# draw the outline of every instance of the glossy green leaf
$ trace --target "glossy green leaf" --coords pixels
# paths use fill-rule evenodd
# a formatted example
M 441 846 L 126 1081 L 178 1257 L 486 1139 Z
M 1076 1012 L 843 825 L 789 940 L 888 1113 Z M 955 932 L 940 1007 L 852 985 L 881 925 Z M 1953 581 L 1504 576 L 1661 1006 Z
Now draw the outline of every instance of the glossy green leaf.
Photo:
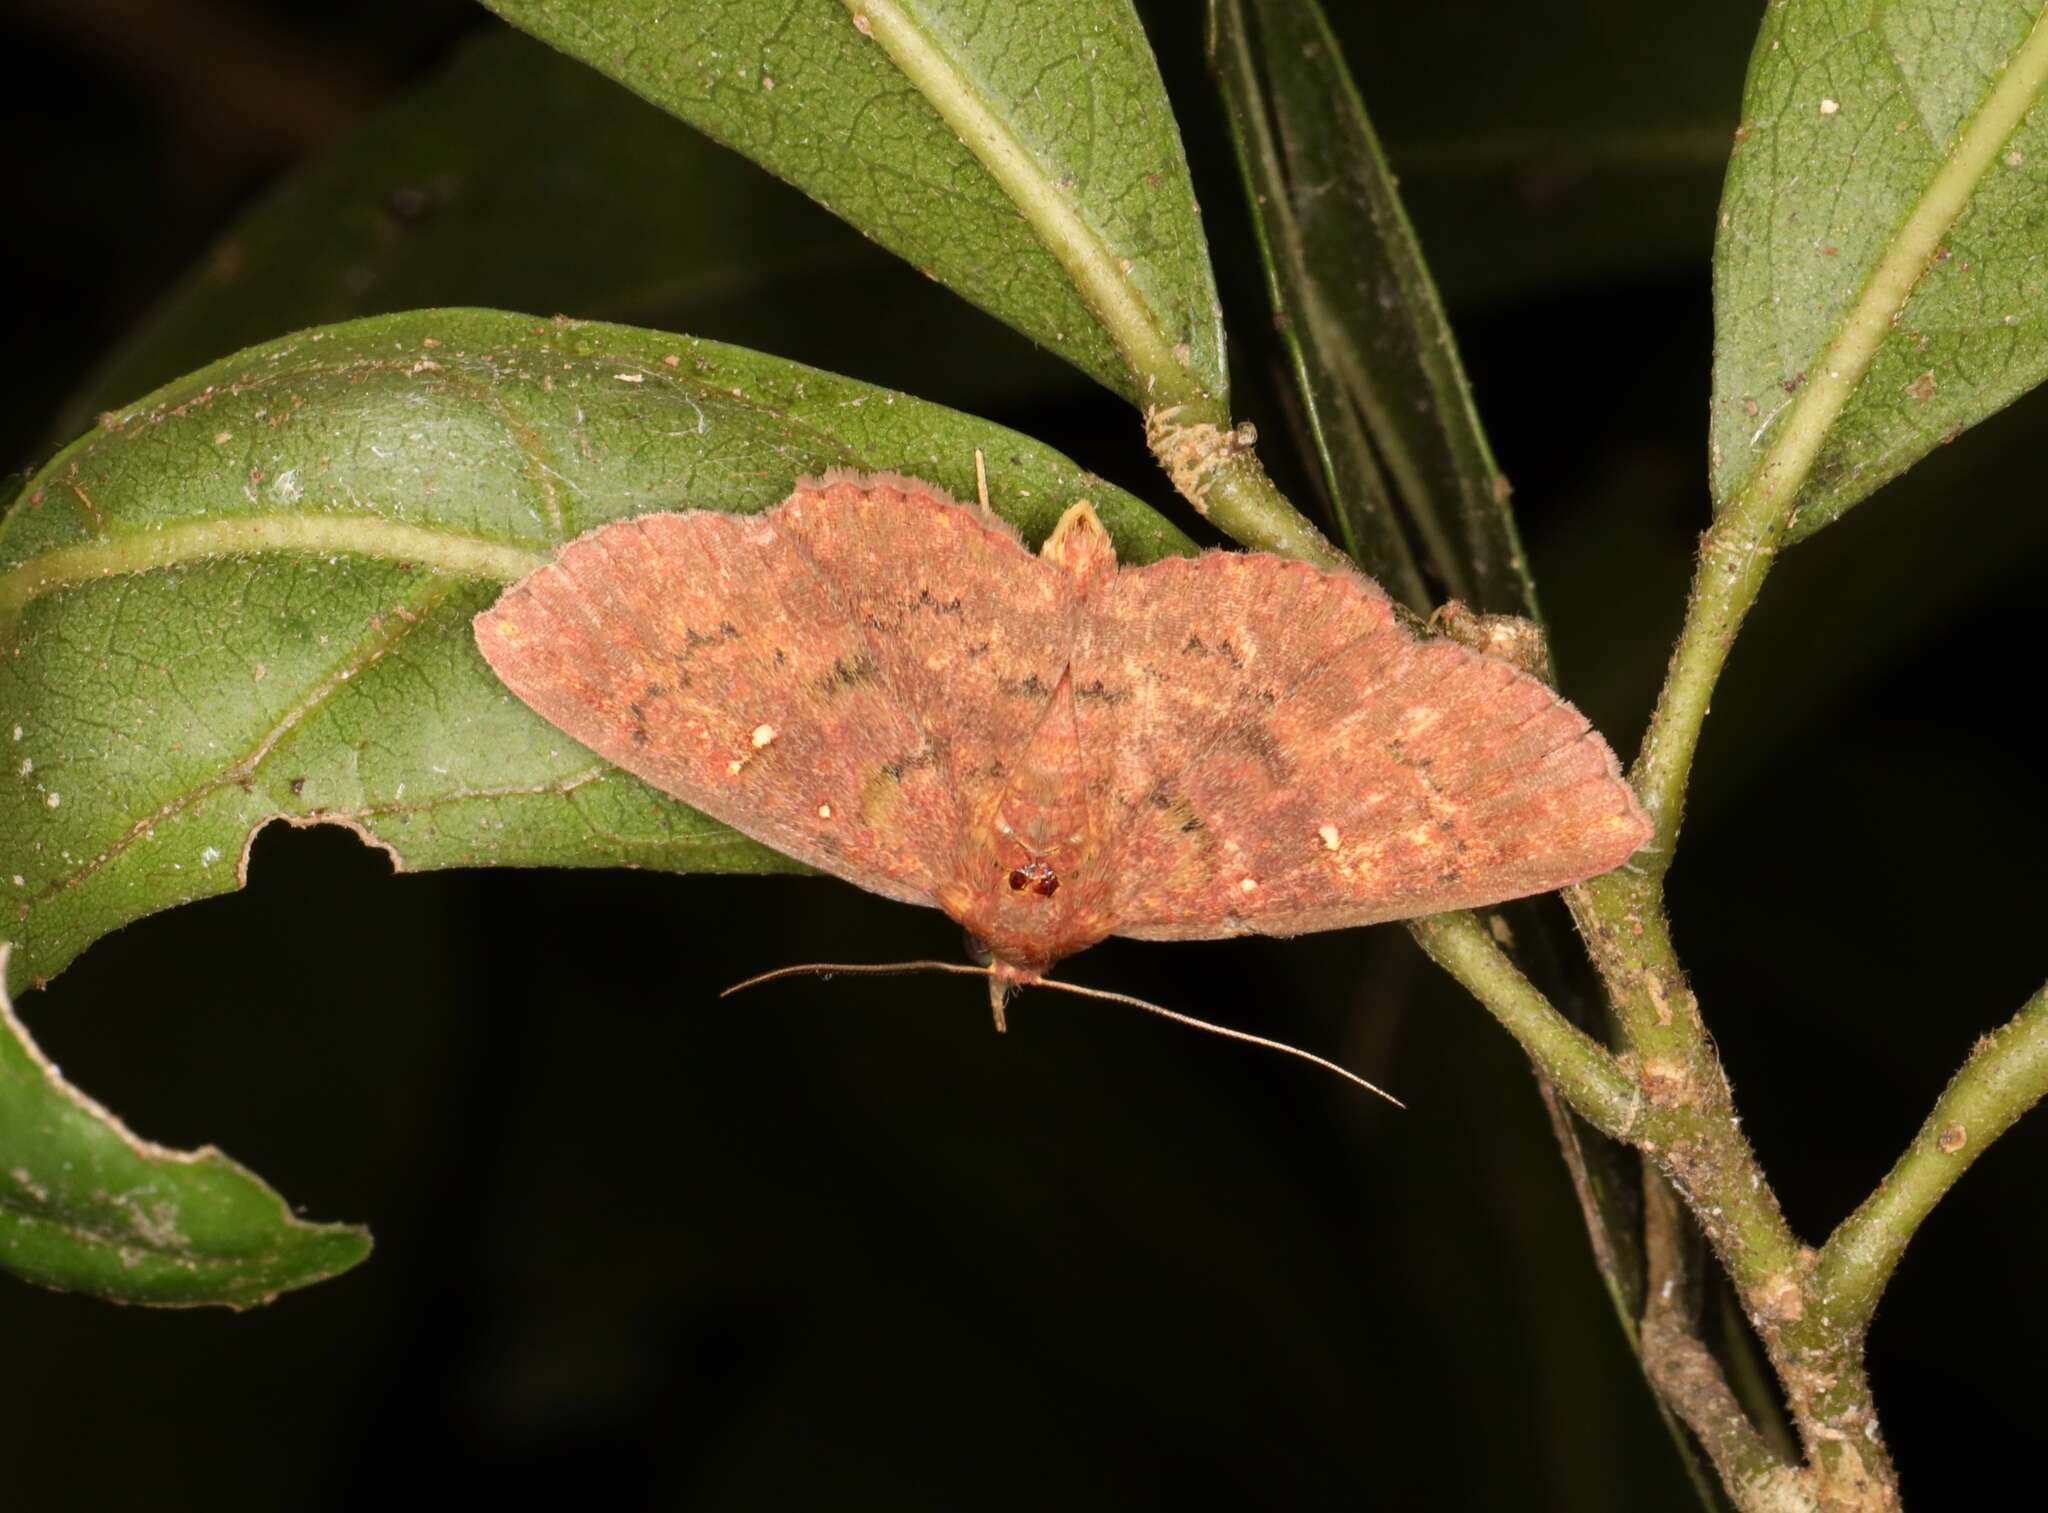
M 70 1085 L 36 1048 L 0 986 L 0 1184 L 0 1267 L 35 1283 L 119 1302 L 172 1306 L 253 1306 L 347 1270 L 366 1258 L 372 1248 L 368 1232 L 355 1226 L 306 1223 L 262 1180 L 210 1146 L 184 1153 L 138 1139 L 105 1109 Z M 0 943 L 0 977 L 9 950 Z
M 1424 611 L 1448 595 L 1488 612 L 1534 613 L 1534 595 L 1508 505 L 1508 491 L 1481 431 L 1450 328 L 1370 122 L 1328 25 L 1313 0 L 1211 0 L 1212 59 L 1225 96 L 1272 294 L 1346 550 L 1413 608 Z
M 1999 0 L 1912 0 L 1878 7 L 1841 0 L 1786 0 L 1768 9 L 1745 88 L 1743 122 L 1727 182 L 1715 258 L 1716 347 L 1711 462 L 1714 497 L 1722 504 L 1793 459 L 1810 459 L 1792 536 L 1812 534 L 1928 452 L 2048 376 L 2048 320 L 2043 317 L 2038 265 L 2048 250 L 2048 125 L 2034 108 L 2048 74 L 2048 29 L 2039 4 Z
M 491 9 L 762 164 L 927 273 L 1135 402 L 1144 400 L 1123 353 L 1136 340 L 1175 357 L 1212 397 L 1227 397 L 1220 314 L 1181 142 L 1153 57 L 1129 0 L 845 0 L 731 0 L 679 7 L 666 0 L 485 0 Z M 682 193 L 682 185 L 647 185 L 647 193 Z
M 463 305 L 524 309 L 693 331 L 793 355 L 979 408 L 1075 376 L 1052 359 L 1024 360 L 1015 341 L 991 362 L 986 337 L 1001 334 L 941 289 L 756 167 L 579 63 L 512 29 L 494 26 L 459 49 L 444 69 L 288 176 L 227 231 L 90 377 L 59 415 L 54 440 L 72 440 L 100 410 L 147 392 L 229 352 L 311 326 L 399 310 Z M 887 309 L 887 321 L 817 321 L 819 304 Z
M 614 518 L 666 508 L 762 509 L 785 496 L 798 476 L 832 466 L 900 469 L 972 497 L 975 448 L 986 451 L 994 505 L 1028 534 L 1042 535 L 1074 497 L 1089 496 L 1131 561 L 1192 547 L 1144 505 L 1026 438 L 932 404 L 743 350 L 630 328 L 476 311 L 424 311 L 312 331 L 233 356 L 113 414 L 29 481 L 0 529 L 0 610 L 9 652 L 0 662 L 0 892 L 13 895 L 17 981 L 47 978 L 98 935 L 148 912 L 236 887 L 251 835 L 271 819 L 348 825 L 406 869 L 497 864 L 634 865 L 682 871 L 763 871 L 794 865 L 620 774 L 555 731 L 504 691 L 472 648 L 469 618 L 566 539 Z

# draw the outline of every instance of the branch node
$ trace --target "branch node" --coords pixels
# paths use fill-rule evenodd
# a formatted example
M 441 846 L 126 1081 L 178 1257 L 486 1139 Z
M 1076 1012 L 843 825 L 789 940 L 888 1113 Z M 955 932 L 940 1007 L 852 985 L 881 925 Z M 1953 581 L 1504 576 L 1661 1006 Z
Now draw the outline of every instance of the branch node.
M 1187 407 L 1179 404 L 1150 408 L 1145 412 L 1146 440 L 1177 491 L 1205 516 L 1209 513 L 1208 494 L 1218 473 L 1251 452 L 1257 441 L 1257 430 L 1249 421 L 1232 426 L 1219 426 L 1207 421 L 1182 422 L 1179 418 Z
M 1804 1315 L 1804 1290 L 1801 1278 L 1789 1272 L 1779 1272 L 1766 1277 L 1751 1289 L 1749 1300 L 1756 1311 L 1774 1325 L 1795 1322 Z
M 1642 1058 L 1636 1069 L 1636 1080 L 1649 1104 L 1656 1109 L 1690 1108 L 1698 1099 L 1692 1067 L 1682 1057 L 1648 1056 Z
M 1482 654 L 1496 657 L 1547 683 L 1555 683 L 1555 674 L 1544 630 L 1537 621 L 1517 615 L 1479 613 L 1455 598 L 1441 605 L 1428 616 L 1427 629 Z

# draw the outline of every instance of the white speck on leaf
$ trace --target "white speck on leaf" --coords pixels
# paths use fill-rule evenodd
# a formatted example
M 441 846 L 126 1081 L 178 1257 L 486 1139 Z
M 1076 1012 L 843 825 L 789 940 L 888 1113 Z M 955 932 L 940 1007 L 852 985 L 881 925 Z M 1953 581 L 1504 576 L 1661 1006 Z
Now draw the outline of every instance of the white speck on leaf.
M 1840 108 L 1839 102 L 1830 98 L 1823 98 L 1820 103 L 1819 108 L 1821 115 L 1830 116 L 1838 112 Z
M 199 860 L 202 866 L 209 866 L 220 859 L 221 853 L 217 847 L 208 846 L 201 851 Z
M 55 791 L 50 791 L 46 796 L 46 805 L 53 809 L 60 806 L 61 802 L 61 794 Z

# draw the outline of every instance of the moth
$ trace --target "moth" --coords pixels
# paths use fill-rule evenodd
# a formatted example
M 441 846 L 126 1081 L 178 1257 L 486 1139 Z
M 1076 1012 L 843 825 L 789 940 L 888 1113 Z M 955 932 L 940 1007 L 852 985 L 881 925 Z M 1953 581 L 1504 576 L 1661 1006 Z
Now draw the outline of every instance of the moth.
M 476 644 L 506 687 L 550 722 L 610 762 L 778 851 L 889 898 L 943 909 L 985 948 L 997 1028 L 1007 993 L 1110 934 L 1155 940 L 1302 934 L 1492 904 L 1577 882 L 1622 864 L 1652 831 L 1606 743 L 1537 677 L 1448 640 L 1417 638 L 1367 577 L 1257 553 L 1217 552 L 1126 568 L 1089 502 L 1074 503 L 1036 554 L 1000 518 L 913 477 L 838 471 L 800 481 L 781 505 L 755 516 L 704 510 L 627 518 L 581 536 L 475 619 Z

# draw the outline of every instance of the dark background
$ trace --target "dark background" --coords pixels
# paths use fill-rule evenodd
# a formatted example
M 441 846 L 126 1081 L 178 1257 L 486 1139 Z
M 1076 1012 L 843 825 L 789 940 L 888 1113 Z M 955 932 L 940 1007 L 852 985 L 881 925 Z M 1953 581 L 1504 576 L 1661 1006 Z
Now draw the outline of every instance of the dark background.
M 110 936 L 22 1009 L 53 1060 L 152 1139 L 223 1145 L 318 1217 L 369 1221 L 380 1249 L 357 1273 L 247 1315 L 134 1312 L 0 1283 L 0 1441 L 11 1507 L 328 1508 L 417 1495 L 652 1508 L 1157 1506 L 1683 1508 L 1689 1493 L 1609 1308 L 1525 1064 L 1509 1040 L 1390 928 L 1282 944 L 1103 945 L 1071 973 L 1335 1054 L 1410 1102 L 1401 1115 L 1308 1068 L 1100 1005 L 1029 994 L 996 1039 L 977 988 L 950 980 L 799 983 L 720 1003 L 717 987 L 784 961 L 958 954 L 950 924 L 828 882 L 513 872 L 396 877 L 345 834 L 273 828 L 257 844 L 250 888 Z M 2036 735 L 2047 545 L 2036 395 L 1968 434 L 1781 563 L 1731 664 L 1708 728 L 1672 899 L 1677 933 L 1761 1156 L 1801 1233 L 1817 1241 L 1883 1173 L 1969 1045 L 2039 985 L 2048 806 Z M 1443 283 L 1542 586 L 1568 693 L 1627 751 L 1655 690 L 1703 520 L 1712 220 L 1756 6 L 1502 3 L 1370 8 L 1345 41 Z M 39 464 L 66 399 L 233 220 L 496 22 L 459 0 L 275 5 L 252 0 L 31 0 L 0 15 L 9 344 L 0 462 Z M 2048 1116 L 2036 1115 L 1982 1159 L 1917 1239 L 1876 1324 L 1872 1369 L 1912 1506 L 1979 1506 L 2048 1450 L 2035 1395 Z M 964 306 L 920 291 L 828 228 L 802 285 L 637 316 L 900 386 L 1032 432 L 1171 510 L 1129 412 Z M 1279 369 L 1190 3 L 1147 10 L 1184 126 L 1230 312 L 1240 399 L 1285 467 Z M 918 312 L 915 342 L 869 330 L 877 308 Z M 1001 382 L 962 394 L 936 351 Z M 762 177 L 761 214 L 805 215 Z M 436 299 L 477 300 L 457 269 Z M 620 176 L 620 196 L 680 192 Z

